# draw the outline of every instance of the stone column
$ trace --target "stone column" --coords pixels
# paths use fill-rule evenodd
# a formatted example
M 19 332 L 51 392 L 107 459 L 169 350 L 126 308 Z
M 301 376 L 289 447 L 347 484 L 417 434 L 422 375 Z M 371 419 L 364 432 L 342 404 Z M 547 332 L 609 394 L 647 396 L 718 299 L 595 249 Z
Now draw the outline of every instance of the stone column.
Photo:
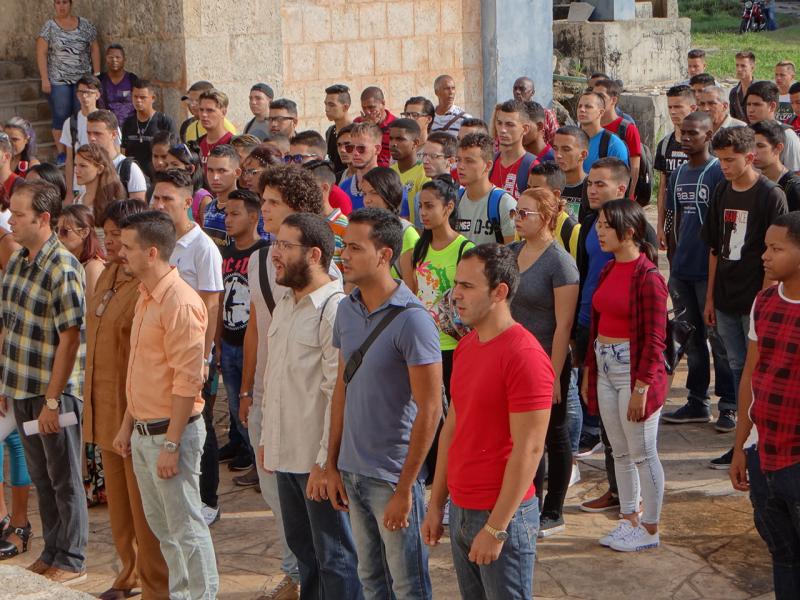
M 485 119 L 491 118 L 493 108 L 497 103 L 512 98 L 513 81 L 519 76 L 528 76 L 534 81 L 536 90 L 535 100 L 547 108 L 552 100 L 552 17 L 553 13 L 552 0 L 481 0 L 482 61 L 483 77 L 483 102 Z

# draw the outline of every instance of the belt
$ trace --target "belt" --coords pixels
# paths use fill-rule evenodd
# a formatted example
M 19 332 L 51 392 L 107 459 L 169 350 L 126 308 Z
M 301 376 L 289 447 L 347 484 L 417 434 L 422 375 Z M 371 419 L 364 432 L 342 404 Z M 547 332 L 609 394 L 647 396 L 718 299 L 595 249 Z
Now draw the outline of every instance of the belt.
M 167 432 L 170 421 L 168 418 L 163 420 L 155 421 L 134 421 L 134 429 L 141 435 L 150 436 L 164 434 Z M 187 425 L 199 419 L 201 415 L 197 414 L 189 418 Z

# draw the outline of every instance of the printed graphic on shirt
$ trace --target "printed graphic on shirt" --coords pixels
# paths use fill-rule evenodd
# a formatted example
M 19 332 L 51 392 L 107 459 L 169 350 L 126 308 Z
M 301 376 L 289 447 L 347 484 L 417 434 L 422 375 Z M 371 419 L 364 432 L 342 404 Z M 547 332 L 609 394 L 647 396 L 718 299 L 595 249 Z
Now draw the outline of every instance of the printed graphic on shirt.
M 729 209 L 725 209 L 724 214 L 724 225 L 723 234 L 722 257 L 727 260 L 732 261 L 736 261 L 740 260 L 745 240 L 749 211 Z
M 250 256 L 240 258 L 233 257 L 223 260 L 223 274 L 225 282 L 223 322 L 226 330 L 233 331 L 245 331 L 249 317 L 250 295 L 247 274 L 247 268 Z
M 708 205 L 711 194 L 711 189 L 704 183 L 698 186 L 695 182 L 680 183 L 676 187 L 675 198 L 680 204 L 680 208 L 683 215 L 697 215 L 699 206 L 701 203 L 705 209 Z
M 477 218 L 474 222 L 469 219 L 459 219 L 457 231 L 467 237 L 471 235 L 478 235 L 495 236 L 495 228 L 493 223 L 487 219 Z
M 509 172 L 506 176 L 505 181 L 502 187 L 504 191 L 510 194 L 515 197 L 519 196 L 516 190 L 517 172 Z

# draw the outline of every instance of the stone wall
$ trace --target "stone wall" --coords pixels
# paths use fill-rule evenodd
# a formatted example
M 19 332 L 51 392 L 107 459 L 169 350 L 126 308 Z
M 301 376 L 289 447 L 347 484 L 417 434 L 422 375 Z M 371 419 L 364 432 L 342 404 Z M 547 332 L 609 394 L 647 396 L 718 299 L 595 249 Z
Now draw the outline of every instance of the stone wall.
M 482 115 L 482 97 L 480 5 L 477 0 L 399 0 L 390 1 L 364 0 L 282 0 L 281 27 L 283 43 L 283 85 L 276 86 L 276 93 L 297 101 L 302 117 L 300 127 L 322 129 L 328 126 L 323 110 L 324 88 L 334 83 L 343 83 L 350 86 L 354 105 L 350 112 L 354 117 L 360 109 L 358 94 L 367 85 L 378 85 L 385 93 L 388 108 L 395 114 L 400 113 L 408 96 L 423 95 L 435 101 L 433 82 L 436 76 L 446 72 L 454 77 L 457 87 L 457 103 L 473 115 Z

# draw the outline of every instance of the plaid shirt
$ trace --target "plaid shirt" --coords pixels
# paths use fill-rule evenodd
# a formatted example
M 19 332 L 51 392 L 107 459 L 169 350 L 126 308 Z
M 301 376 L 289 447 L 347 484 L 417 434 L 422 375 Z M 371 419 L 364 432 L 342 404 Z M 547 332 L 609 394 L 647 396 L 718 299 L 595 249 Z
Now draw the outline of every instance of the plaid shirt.
M 759 454 L 762 470 L 774 471 L 800 463 L 800 370 L 797 349 L 800 345 L 800 305 L 787 302 L 780 297 L 778 286 L 772 286 L 757 294 L 753 309 L 753 327 L 756 333 L 759 356 L 752 375 L 753 401 L 751 409 L 751 417 L 757 429 Z
M 80 263 L 58 240 L 54 233 L 45 243 L 32 261 L 28 261 L 29 251 L 25 248 L 14 253 L 8 263 L 2 283 L 2 321 L 5 334 L 0 365 L 0 394 L 11 399 L 24 399 L 44 395 L 50 380 L 55 355 L 59 342 L 59 332 L 83 325 L 85 309 L 84 272 Z M 85 354 L 85 346 L 82 338 L 75 365 L 63 392 L 80 398 L 82 394 L 82 370 Z
M 667 301 L 668 291 L 664 279 L 653 264 L 643 253 L 634 269 L 628 296 L 630 309 L 630 359 L 631 390 L 637 379 L 650 386 L 647 392 L 644 418 L 647 418 L 664 405 L 667 394 L 668 384 L 663 353 L 666 347 Z M 585 365 L 589 370 L 589 398 L 586 400 L 590 414 L 598 414 L 597 393 L 597 366 L 594 348 L 594 343 L 598 334 L 599 314 L 593 307 L 589 341 L 586 357 Z M 615 261 L 611 259 L 606 265 L 600 275 L 597 290 L 610 271 Z

